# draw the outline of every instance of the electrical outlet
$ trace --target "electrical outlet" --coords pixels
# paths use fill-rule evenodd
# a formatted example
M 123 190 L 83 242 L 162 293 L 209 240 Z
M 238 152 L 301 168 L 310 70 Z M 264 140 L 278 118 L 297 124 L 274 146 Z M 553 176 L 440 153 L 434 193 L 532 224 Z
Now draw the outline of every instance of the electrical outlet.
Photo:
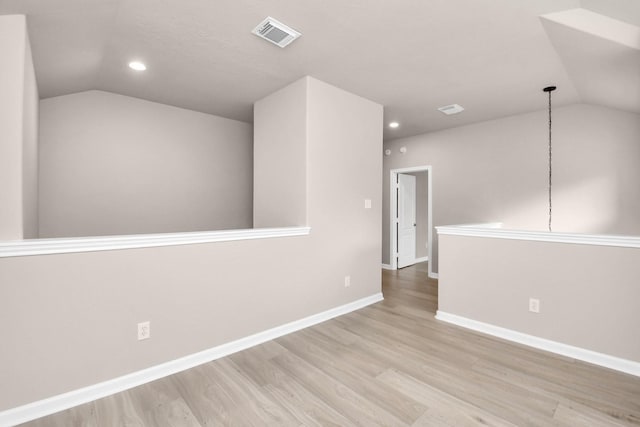
M 138 333 L 138 340 L 142 340 L 149 339 L 150 337 L 150 321 L 148 321 L 144 322 L 138 323 L 137 327 Z
M 365 209 L 371 209 L 372 207 L 372 203 L 371 199 L 365 199 Z
M 540 303 L 539 299 L 531 298 L 529 300 L 529 311 L 535 313 L 539 313 L 540 311 Z
M 346 287 L 350 287 L 351 285 L 351 280 L 350 276 L 345 276 L 344 282 L 344 286 Z

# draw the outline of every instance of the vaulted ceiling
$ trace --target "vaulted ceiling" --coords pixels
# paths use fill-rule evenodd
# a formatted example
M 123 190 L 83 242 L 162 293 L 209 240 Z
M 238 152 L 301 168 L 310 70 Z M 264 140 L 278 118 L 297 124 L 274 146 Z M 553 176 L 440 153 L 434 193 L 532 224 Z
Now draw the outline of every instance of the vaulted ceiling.
M 396 120 L 401 124 L 397 130 L 385 128 L 385 139 L 407 136 L 546 108 L 546 97 L 540 90 L 551 83 L 559 87 L 554 96 L 554 105 L 589 102 L 640 113 L 640 0 L 161 0 L 0 0 L 0 14 L 26 13 L 41 99 L 92 89 L 104 90 L 235 119 L 251 123 L 253 102 L 307 74 L 384 105 L 386 122 Z M 300 31 L 303 36 L 283 50 L 255 36 L 250 31 L 269 15 Z M 466 111 L 454 116 L 445 116 L 435 108 L 454 103 L 462 104 Z M 129 69 L 126 64 L 135 59 L 145 62 L 148 68 L 143 74 Z

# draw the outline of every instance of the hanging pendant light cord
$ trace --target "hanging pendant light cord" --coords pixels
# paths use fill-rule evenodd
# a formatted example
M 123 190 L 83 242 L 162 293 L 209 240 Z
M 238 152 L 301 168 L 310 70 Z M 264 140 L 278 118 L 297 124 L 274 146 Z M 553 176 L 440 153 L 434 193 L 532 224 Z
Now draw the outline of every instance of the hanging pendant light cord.
M 557 89 L 555 86 L 548 86 L 543 89 L 543 91 L 548 93 L 548 106 L 549 122 L 548 120 L 549 128 L 548 162 L 548 197 L 549 209 L 548 216 L 549 216 L 548 223 L 548 228 L 550 233 L 552 230 L 552 111 L 551 92 Z
M 552 229 L 552 113 L 551 94 L 551 90 L 548 93 L 548 100 L 549 122 L 549 160 L 548 158 L 549 165 L 548 169 L 549 173 L 548 193 L 549 215 L 548 228 L 551 233 Z

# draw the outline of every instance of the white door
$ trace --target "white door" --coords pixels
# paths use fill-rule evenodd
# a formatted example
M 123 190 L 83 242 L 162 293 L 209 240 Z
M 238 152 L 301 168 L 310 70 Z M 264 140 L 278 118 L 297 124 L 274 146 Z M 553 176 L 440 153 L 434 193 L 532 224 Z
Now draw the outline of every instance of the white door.
M 398 252 L 398 268 L 402 268 L 411 265 L 415 264 L 416 252 L 416 177 L 411 175 L 403 174 L 398 174 L 398 228 L 397 232 L 398 240 L 397 244 Z

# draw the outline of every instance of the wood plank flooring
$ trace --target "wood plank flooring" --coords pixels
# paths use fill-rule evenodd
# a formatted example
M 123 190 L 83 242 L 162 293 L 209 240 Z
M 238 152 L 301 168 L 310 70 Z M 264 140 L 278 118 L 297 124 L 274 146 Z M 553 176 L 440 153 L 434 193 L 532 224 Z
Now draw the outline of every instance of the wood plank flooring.
M 640 426 L 640 378 L 616 372 L 479 334 L 439 322 L 434 319 L 437 303 L 437 282 L 426 278 L 426 263 L 400 270 L 383 272 L 383 302 L 196 368 L 75 408 L 25 424 L 30 427 L 43 426 L 261 426 L 515 426 Z

